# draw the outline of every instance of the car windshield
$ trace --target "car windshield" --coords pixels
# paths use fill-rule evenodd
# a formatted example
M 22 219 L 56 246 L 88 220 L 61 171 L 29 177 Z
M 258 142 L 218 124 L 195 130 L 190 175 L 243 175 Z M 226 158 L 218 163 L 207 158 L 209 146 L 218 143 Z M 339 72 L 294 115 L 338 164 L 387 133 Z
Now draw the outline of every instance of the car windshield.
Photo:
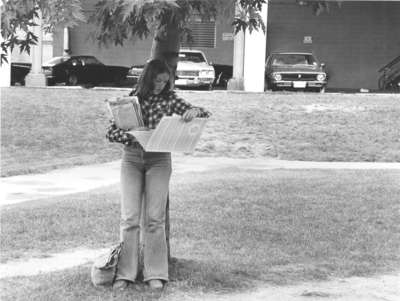
M 99 60 L 94 57 L 85 57 L 81 58 L 82 65 L 103 65 Z
M 306 54 L 277 54 L 272 57 L 272 65 L 317 65 L 317 63 L 315 59 L 312 55 Z
M 206 61 L 202 53 L 196 52 L 180 52 L 179 55 L 179 61 L 186 61 L 199 63 L 202 62 L 206 62 Z
M 43 65 L 48 66 L 53 66 L 57 64 L 61 63 L 68 60 L 70 58 L 68 57 L 55 57 L 51 59 L 43 64 Z

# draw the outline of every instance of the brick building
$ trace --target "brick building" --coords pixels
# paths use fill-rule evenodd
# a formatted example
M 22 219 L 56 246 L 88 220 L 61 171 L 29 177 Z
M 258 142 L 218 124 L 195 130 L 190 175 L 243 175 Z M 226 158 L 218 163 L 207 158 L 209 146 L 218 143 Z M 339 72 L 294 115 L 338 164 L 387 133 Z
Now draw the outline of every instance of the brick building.
M 361 88 L 376 89 L 379 75 L 378 70 L 389 61 L 400 55 L 400 1 L 342 1 L 341 8 L 333 3 L 329 5 L 329 12 L 324 12 L 318 15 L 314 14 L 309 1 L 291 0 L 269 0 L 268 13 L 266 47 L 267 55 L 272 51 L 312 51 L 320 60 L 326 64 L 329 77 L 328 88 Z M 90 38 L 91 24 L 83 24 L 69 30 L 69 47 L 73 55 L 86 54 L 94 55 L 107 64 L 130 66 L 136 64 L 142 64 L 149 56 L 152 42 L 151 37 L 146 40 L 127 41 L 123 47 L 118 46 L 100 47 Z M 192 47 L 204 51 L 211 62 L 218 64 L 232 65 L 233 55 L 233 39 L 231 23 L 232 18 L 218 18 L 214 21 L 203 23 L 195 18 L 191 24 L 194 33 L 195 41 Z M 53 56 L 62 55 L 64 48 L 62 34 L 55 34 L 53 40 Z M 83 0 L 85 12 L 89 15 L 96 0 Z

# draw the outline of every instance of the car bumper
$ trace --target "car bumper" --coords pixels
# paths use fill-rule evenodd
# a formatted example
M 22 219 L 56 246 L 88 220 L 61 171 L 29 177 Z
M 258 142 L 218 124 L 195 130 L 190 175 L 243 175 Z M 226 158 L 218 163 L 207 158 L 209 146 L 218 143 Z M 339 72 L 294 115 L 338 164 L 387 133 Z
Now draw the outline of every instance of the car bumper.
M 179 77 L 179 79 L 175 80 L 175 86 L 191 86 L 196 87 L 208 85 L 212 84 L 214 80 L 214 78 L 185 78 Z
M 315 88 L 321 88 L 325 86 L 326 86 L 327 82 L 325 81 L 274 81 L 271 83 L 277 87 L 287 87 L 296 89 Z

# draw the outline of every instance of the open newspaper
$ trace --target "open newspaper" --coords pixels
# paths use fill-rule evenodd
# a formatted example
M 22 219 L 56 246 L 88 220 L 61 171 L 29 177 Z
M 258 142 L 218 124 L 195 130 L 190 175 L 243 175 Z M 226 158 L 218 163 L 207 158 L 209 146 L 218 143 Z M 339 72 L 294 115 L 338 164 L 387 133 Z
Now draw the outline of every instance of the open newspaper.
M 182 120 L 181 116 L 164 116 L 157 126 L 155 130 L 132 130 L 127 132 L 132 135 L 133 135 L 146 151 L 153 152 L 182 152 L 189 153 L 193 152 L 207 121 L 207 118 L 194 118 L 191 122 L 186 122 Z
M 108 108 L 113 118 L 116 125 L 120 128 L 125 130 L 129 130 L 144 126 L 140 105 L 137 96 L 125 96 L 112 98 L 106 100 Z

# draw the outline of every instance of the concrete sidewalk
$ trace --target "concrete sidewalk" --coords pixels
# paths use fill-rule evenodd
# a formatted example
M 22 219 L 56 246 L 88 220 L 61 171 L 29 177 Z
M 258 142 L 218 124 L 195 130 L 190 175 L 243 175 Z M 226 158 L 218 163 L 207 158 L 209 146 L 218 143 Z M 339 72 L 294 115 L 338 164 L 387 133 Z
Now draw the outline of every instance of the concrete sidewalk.
M 60 195 L 64 195 L 86 191 L 109 185 L 117 184 L 119 180 L 120 160 L 102 164 L 75 167 L 66 169 L 60 169 L 41 174 L 31 174 L 1 178 L 1 195 L 0 206 L 8 205 L 43 198 Z M 266 158 L 251 158 L 247 159 L 220 157 L 198 157 L 179 155 L 173 155 L 173 167 L 174 173 L 186 173 L 229 168 L 253 170 L 280 169 L 393 169 L 400 170 L 400 163 L 349 162 L 320 162 L 298 161 L 289 161 Z

